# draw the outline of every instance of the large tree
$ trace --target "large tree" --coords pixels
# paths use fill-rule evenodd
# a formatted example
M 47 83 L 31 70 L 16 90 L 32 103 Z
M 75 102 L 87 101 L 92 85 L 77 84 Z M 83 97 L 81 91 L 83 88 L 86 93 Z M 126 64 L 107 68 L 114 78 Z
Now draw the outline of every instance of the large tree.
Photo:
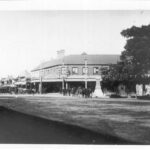
M 121 54 L 120 61 L 115 66 L 111 66 L 109 69 L 105 70 L 102 71 L 103 79 L 103 81 L 110 81 L 119 82 L 117 81 L 123 82 L 129 85 L 131 85 L 131 82 L 137 83 L 138 82 L 149 82 L 149 78 L 147 77 L 146 76 L 150 70 L 150 25 L 148 25 L 146 26 L 136 27 L 134 26 L 130 28 L 126 29 L 121 32 L 121 35 L 127 39 L 126 46 L 125 44 L 124 50 Z
M 150 72 L 150 25 L 146 26 L 136 27 L 134 26 L 128 29 L 122 31 L 121 34 L 123 36 L 128 39 L 124 48 L 126 49 L 122 52 L 121 56 L 121 60 L 123 63 L 123 71 L 127 71 L 132 75 L 139 76 L 137 75 L 142 76 L 148 73 L 149 70 Z

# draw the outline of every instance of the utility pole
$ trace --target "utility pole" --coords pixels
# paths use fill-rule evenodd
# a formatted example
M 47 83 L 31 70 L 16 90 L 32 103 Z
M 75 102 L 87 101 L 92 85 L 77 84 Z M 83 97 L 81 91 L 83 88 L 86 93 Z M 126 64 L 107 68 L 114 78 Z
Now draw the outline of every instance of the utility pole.
M 87 89 L 87 78 L 88 70 L 87 65 L 87 61 L 86 54 L 84 58 L 85 66 L 85 89 Z
M 42 93 L 42 75 L 40 78 L 40 82 L 39 89 L 41 95 Z
M 42 63 L 40 66 L 39 77 L 40 77 L 39 81 L 40 79 L 39 88 L 39 93 L 42 94 Z
M 64 83 L 65 85 L 64 72 L 64 66 L 65 68 L 64 64 L 64 60 L 63 59 L 61 71 L 62 77 L 62 89 L 63 91 L 65 87 Z

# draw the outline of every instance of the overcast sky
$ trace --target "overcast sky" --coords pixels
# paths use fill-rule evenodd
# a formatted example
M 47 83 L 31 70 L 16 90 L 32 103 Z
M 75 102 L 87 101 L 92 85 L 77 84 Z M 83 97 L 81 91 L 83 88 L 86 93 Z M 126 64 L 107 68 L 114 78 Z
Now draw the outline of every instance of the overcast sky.
M 150 11 L 81 11 L 76 11 L 0 11 L 0 78 L 9 75 L 17 75 L 24 70 L 31 70 L 42 62 L 56 57 L 56 51 L 61 49 L 65 49 L 66 54 L 80 54 L 84 51 L 88 54 L 120 54 L 124 49 L 126 39 L 121 36 L 120 33 L 123 29 L 129 28 L 134 25 L 138 26 L 150 24 Z

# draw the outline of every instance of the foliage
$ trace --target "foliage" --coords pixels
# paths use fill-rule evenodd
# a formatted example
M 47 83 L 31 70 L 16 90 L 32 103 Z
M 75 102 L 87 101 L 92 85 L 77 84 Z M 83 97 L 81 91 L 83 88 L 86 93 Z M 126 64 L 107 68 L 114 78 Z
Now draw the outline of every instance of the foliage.
M 122 66 L 123 72 L 126 71 L 131 75 L 137 76 L 141 76 L 148 73 L 148 72 L 150 68 L 150 25 L 147 26 L 137 27 L 134 26 L 128 29 L 122 31 L 121 34 L 123 36 L 128 39 L 124 48 L 126 49 L 122 52 L 121 57 L 121 61 L 125 64 Z
M 125 50 L 121 53 L 120 61 L 115 65 L 110 66 L 108 70 L 107 68 L 102 69 L 102 76 L 103 82 L 119 82 L 124 83 L 128 86 L 131 87 L 131 86 L 136 84 L 137 83 L 150 83 L 150 77 L 147 76 L 150 70 L 150 25 L 148 25 L 146 26 L 136 27 L 134 26 L 125 30 L 124 29 L 121 33 L 121 35 L 127 39 L 127 41 L 125 47 L 124 46 Z

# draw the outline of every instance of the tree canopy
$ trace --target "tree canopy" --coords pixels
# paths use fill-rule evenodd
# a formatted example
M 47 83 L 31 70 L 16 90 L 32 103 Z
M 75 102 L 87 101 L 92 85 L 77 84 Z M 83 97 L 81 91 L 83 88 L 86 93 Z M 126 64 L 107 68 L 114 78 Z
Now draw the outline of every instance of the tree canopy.
M 121 60 L 124 64 L 123 67 L 127 72 L 128 70 L 131 75 L 143 75 L 148 73 L 149 70 L 150 72 L 150 25 L 146 26 L 136 27 L 134 26 L 128 29 L 122 31 L 121 34 L 123 36 L 128 39 L 124 48 L 126 49 L 122 52 L 121 56 Z
M 124 47 L 124 52 L 123 50 L 121 54 L 120 61 L 116 64 L 118 65 L 112 66 L 106 70 L 102 70 L 103 80 L 123 81 L 135 80 L 136 81 L 140 80 L 141 82 L 144 78 L 144 80 L 147 80 L 146 73 L 147 75 L 150 70 L 150 25 L 146 25 L 148 26 L 143 26 L 139 27 L 133 26 L 130 28 L 126 29 L 121 32 L 121 35 L 127 39 L 126 43 Z

